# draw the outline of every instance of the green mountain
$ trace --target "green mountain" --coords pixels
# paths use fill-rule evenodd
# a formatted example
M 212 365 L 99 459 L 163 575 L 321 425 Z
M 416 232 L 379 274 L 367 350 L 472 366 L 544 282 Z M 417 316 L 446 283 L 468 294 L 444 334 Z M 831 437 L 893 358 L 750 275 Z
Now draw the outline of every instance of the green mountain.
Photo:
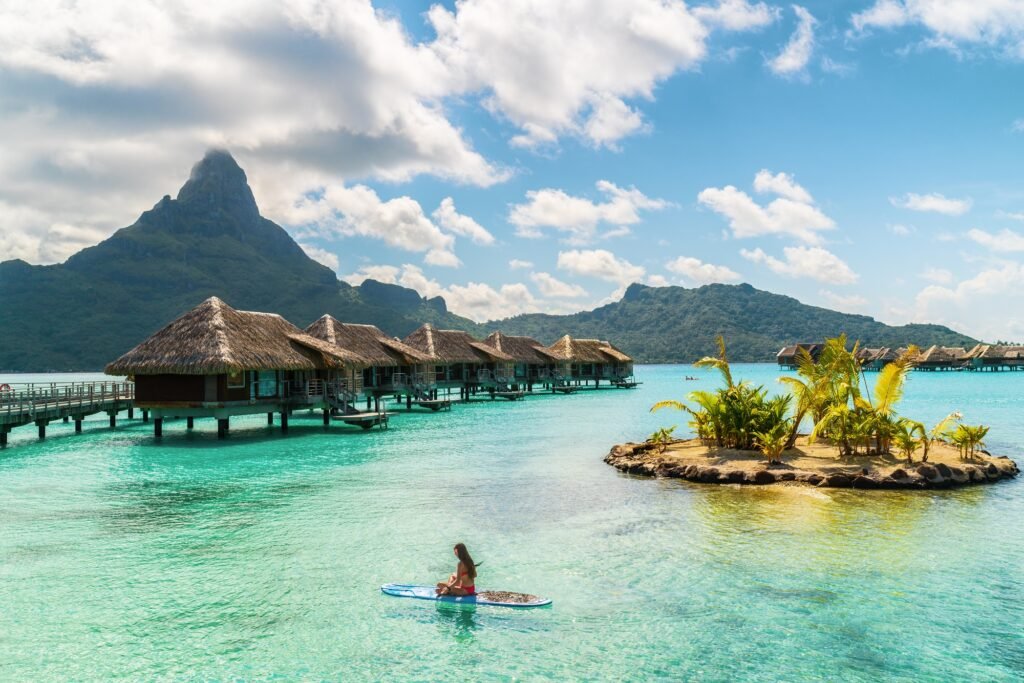
M 226 151 L 211 151 L 196 166 L 175 200 L 166 196 L 130 226 L 58 265 L 34 266 L 19 260 L 0 263 L 0 371 L 67 371 L 100 369 L 160 327 L 213 294 L 237 308 L 276 312 L 302 327 L 327 312 L 344 321 L 376 324 L 390 334 L 403 337 L 425 321 L 483 336 L 493 330 L 530 335 L 548 344 L 564 334 L 609 339 L 642 362 L 689 362 L 713 352 L 715 335 L 724 334 L 734 361 L 771 361 L 779 348 L 794 341 L 816 341 L 842 332 L 871 346 L 928 345 L 972 345 L 974 340 L 939 325 L 888 326 L 865 316 L 842 314 L 747 286 L 711 285 L 699 288 L 630 286 L 621 301 L 590 311 L 561 316 L 530 314 L 480 325 L 449 312 L 442 298 L 423 299 L 415 290 L 369 280 L 355 288 L 339 280 L 330 269 L 309 258 L 284 229 L 261 216 L 243 171 Z
M 622 300 L 590 311 L 567 315 L 528 314 L 486 324 L 488 330 L 500 329 L 508 333 L 529 335 L 547 343 L 568 331 L 577 336 L 608 339 L 638 359 L 648 362 L 691 362 L 701 357 L 714 354 L 716 335 L 725 335 L 731 360 L 739 361 L 771 361 L 782 347 L 793 342 L 818 341 L 845 332 L 849 338 L 870 346 L 940 345 L 953 346 L 971 346 L 977 341 L 940 325 L 914 324 L 896 327 L 886 325 L 866 316 L 846 314 L 804 304 L 790 297 L 758 290 L 747 284 L 735 285 L 714 284 L 692 289 L 680 287 L 649 287 L 634 283 L 626 291 Z
M 261 216 L 243 171 L 226 151 L 211 151 L 198 163 L 175 200 L 166 196 L 131 225 L 96 246 L 82 250 L 60 265 L 34 266 L 17 259 L 0 264 L 0 371 L 97 370 L 206 297 L 217 295 L 236 308 L 276 312 L 302 326 L 327 313 L 346 321 L 373 323 L 395 335 L 405 335 L 426 320 L 450 327 L 474 327 L 472 322 L 448 312 L 442 298 L 424 299 L 411 289 L 369 281 L 355 288 L 342 281 L 328 268 L 310 259 L 284 229 Z

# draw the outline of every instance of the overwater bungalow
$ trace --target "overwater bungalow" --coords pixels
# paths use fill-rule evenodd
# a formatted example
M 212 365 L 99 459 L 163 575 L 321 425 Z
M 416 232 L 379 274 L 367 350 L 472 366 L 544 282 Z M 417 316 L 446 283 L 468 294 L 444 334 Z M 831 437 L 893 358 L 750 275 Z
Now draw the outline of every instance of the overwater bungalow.
M 608 342 L 594 339 L 577 339 L 566 334 L 547 349 L 556 359 L 555 384 L 568 384 L 574 386 L 588 386 L 592 380 L 595 388 L 599 387 L 602 379 L 612 385 L 637 385 L 632 381 L 633 371 L 633 359 Z
M 824 344 L 814 343 L 798 343 L 783 347 L 777 354 L 777 361 L 779 366 L 791 369 L 796 369 L 799 349 L 803 349 L 810 353 L 813 360 L 817 360 Z
M 535 385 L 550 386 L 559 359 L 539 342 L 531 337 L 508 335 L 499 331 L 492 333 L 485 339 L 485 343 L 511 356 L 515 360 L 511 379 L 514 389 L 525 387 L 527 391 L 532 391 Z
M 434 380 L 439 388 L 458 388 L 463 401 L 482 389 L 492 393 L 509 391 L 515 358 L 492 346 L 477 340 L 464 331 L 452 330 L 440 330 L 428 322 L 409 335 L 402 342 L 431 357 L 433 364 Z
M 857 352 L 856 356 L 862 367 L 866 370 L 879 370 L 899 357 L 902 350 L 889 347 L 881 347 L 877 348 L 861 347 Z
M 368 364 L 363 369 L 353 390 L 375 400 L 388 395 L 404 395 L 410 405 L 412 401 L 431 401 L 436 399 L 436 380 L 431 356 L 386 334 L 376 326 L 365 324 L 343 323 L 329 315 L 325 315 L 305 329 L 306 333 L 341 349 L 355 354 Z
M 998 371 L 1005 370 L 1024 370 L 1024 346 L 996 345 L 978 344 L 965 354 L 965 362 L 971 369 L 978 370 Z
M 918 354 L 915 360 L 915 369 L 932 371 L 961 369 L 968 365 L 966 349 L 959 347 L 947 347 L 932 345 Z
M 135 378 L 135 407 L 153 413 L 155 435 L 161 435 L 163 418 L 186 417 L 190 428 L 195 417 L 210 417 L 218 419 L 218 436 L 225 436 L 232 416 L 266 413 L 271 424 L 275 413 L 280 413 L 282 429 L 287 429 L 288 415 L 295 409 L 323 409 L 325 425 L 334 414 L 352 417 L 351 423 L 366 426 L 381 423 L 368 415 L 362 423 L 352 403 L 357 398 L 349 389 L 368 362 L 360 356 L 305 333 L 277 314 L 237 310 L 213 296 L 158 331 L 105 368 L 107 374 Z

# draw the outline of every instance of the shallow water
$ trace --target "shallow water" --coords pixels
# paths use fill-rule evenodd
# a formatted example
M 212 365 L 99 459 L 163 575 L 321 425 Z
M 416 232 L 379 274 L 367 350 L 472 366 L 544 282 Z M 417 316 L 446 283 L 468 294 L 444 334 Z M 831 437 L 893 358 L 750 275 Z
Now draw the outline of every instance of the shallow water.
M 105 415 L 87 421 L 85 435 L 73 436 L 71 425 L 53 424 L 44 443 L 30 426 L 13 431 L 12 445 L 0 453 L 0 679 L 310 679 L 377 680 L 498 679 L 905 680 L 1019 680 L 1024 673 L 1024 482 L 928 493 L 716 487 L 624 476 L 601 461 L 613 442 L 642 439 L 658 426 L 687 422 L 681 413 L 648 414 L 651 402 L 715 384 L 715 375 L 683 366 L 638 367 L 639 389 L 531 397 L 522 402 L 458 405 L 448 414 L 400 414 L 387 432 L 322 427 L 318 416 L 293 420 L 287 438 L 265 425 L 265 418 L 235 419 L 227 442 L 217 442 L 214 421 L 197 421 L 195 433 L 185 434 L 184 421 L 166 423 L 160 443 L 138 419 L 107 430 Z M 915 373 L 902 412 L 930 422 L 958 407 L 968 421 L 990 423 L 989 450 L 1024 459 L 1024 374 Z M 440 581 L 452 570 L 451 544 L 463 539 L 482 565 L 478 585 L 554 597 L 554 606 L 543 610 L 461 609 L 381 596 L 380 583 Z M 734 373 L 775 388 L 776 367 L 746 364 Z

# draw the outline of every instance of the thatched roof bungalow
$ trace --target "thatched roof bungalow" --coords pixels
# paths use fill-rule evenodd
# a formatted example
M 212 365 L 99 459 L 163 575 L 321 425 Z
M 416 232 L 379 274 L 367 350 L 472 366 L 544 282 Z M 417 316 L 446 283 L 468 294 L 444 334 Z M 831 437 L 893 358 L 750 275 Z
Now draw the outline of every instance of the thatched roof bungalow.
M 511 356 L 514 361 L 514 377 L 515 381 L 531 383 L 544 380 L 550 377 L 558 360 L 557 356 L 550 352 L 539 342 L 531 337 L 508 335 L 499 331 L 490 334 L 485 340 L 486 344 Z
M 812 359 L 816 361 L 820 355 L 822 349 L 824 345 L 819 343 L 796 343 L 782 348 L 777 354 L 777 359 L 778 365 L 786 368 L 793 369 L 797 368 L 797 361 L 800 349 L 806 350 L 810 354 Z
M 966 366 L 968 362 L 966 349 L 959 347 L 946 347 L 934 345 L 918 353 L 915 362 L 915 368 L 923 370 L 947 370 Z
M 279 315 L 237 310 L 216 297 L 211 297 L 155 333 L 106 367 L 107 374 L 134 376 L 136 407 L 158 410 L 169 409 L 168 414 L 193 415 L 217 415 L 271 412 L 285 400 L 304 391 L 309 380 L 321 380 L 354 372 L 367 363 L 362 357 L 306 334 Z
M 623 379 L 633 375 L 633 359 L 609 342 L 595 339 L 578 339 L 566 334 L 546 349 L 557 359 L 558 373 L 565 379 L 595 380 L 606 379 Z
M 1024 346 L 978 344 L 965 354 L 965 360 L 972 368 L 981 370 L 1024 369 Z
M 466 332 L 457 330 L 440 330 L 428 322 L 409 335 L 402 342 L 430 357 L 435 367 L 435 378 L 438 383 L 448 386 L 463 386 L 492 383 L 501 378 L 507 378 L 511 372 L 514 361 L 512 356 L 488 344 L 478 341 Z
M 308 334 L 337 348 L 357 355 L 367 362 L 362 372 L 360 386 L 356 388 L 368 393 L 380 395 L 405 391 L 415 386 L 426 391 L 434 381 L 433 372 L 428 372 L 428 367 L 433 365 L 432 357 L 386 334 L 376 326 L 366 324 L 344 323 L 329 315 L 324 315 L 304 330 Z

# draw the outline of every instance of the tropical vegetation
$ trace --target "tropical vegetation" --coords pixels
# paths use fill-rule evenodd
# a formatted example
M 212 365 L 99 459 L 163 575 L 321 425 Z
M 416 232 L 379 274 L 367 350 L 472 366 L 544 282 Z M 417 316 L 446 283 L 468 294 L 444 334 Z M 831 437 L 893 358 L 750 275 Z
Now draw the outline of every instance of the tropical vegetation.
M 778 461 L 786 450 L 794 447 L 802 424 L 811 423 L 809 441 L 825 440 L 836 447 L 841 457 L 891 455 L 894 451 L 911 463 L 919 451 L 922 461 L 927 461 L 930 447 L 936 440 L 944 440 L 958 447 L 963 458 L 972 458 L 982 445 L 989 428 L 962 424 L 960 412 L 953 412 L 928 430 L 923 423 L 898 414 L 897 407 L 903 396 L 907 377 L 919 353 L 918 347 L 911 346 L 901 356 L 878 372 L 874 384 L 870 386 L 857 355 L 859 343 L 849 346 L 845 334 L 827 340 L 818 357 L 814 358 L 803 348 L 798 353 L 796 375 L 779 379 L 788 392 L 770 397 L 766 388 L 733 380 L 724 338 L 718 337 L 718 356 L 702 358 L 695 366 L 718 370 L 726 386 L 715 391 L 696 391 L 689 394 L 686 402 L 671 400 L 661 401 L 652 406 L 652 412 L 667 408 L 682 410 L 691 416 L 690 425 L 707 447 L 761 451 L 770 462 Z

